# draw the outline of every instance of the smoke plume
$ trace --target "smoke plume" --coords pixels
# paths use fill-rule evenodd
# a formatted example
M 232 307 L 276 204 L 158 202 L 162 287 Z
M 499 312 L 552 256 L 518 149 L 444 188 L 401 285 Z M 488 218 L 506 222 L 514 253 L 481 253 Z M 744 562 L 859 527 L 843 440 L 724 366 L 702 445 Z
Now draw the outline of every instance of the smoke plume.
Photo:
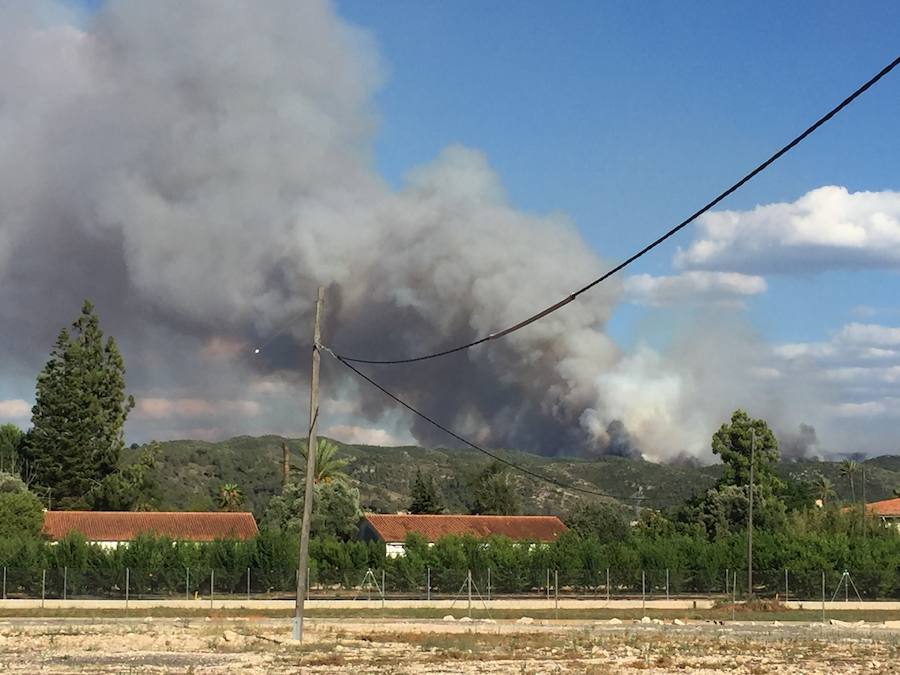
M 110 2 L 90 18 L 71 15 L 62 5 L 31 3 L 0 9 L 0 318 L 4 371 L 21 382 L 38 372 L 57 330 L 74 316 L 84 296 L 96 301 L 105 328 L 120 339 L 129 369 L 129 384 L 141 403 L 128 424 L 132 437 L 276 432 L 302 433 L 306 411 L 296 393 L 304 378 L 315 286 L 327 286 L 326 344 L 354 356 L 395 357 L 441 349 L 517 322 L 600 274 L 606 268 L 565 217 L 527 214 L 512 208 L 485 156 L 474 148 L 448 146 L 433 161 L 410 172 L 402 188 L 392 191 L 373 169 L 372 145 L 378 126 L 372 99 L 383 78 L 378 51 L 370 36 L 344 22 L 325 1 Z M 765 393 L 765 379 L 722 378 L 722 372 L 745 372 L 759 365 L 762 351 L 748 332 L 711 323 L 664 354 L 645 347 L 624 355 L 604 331 L 621 289 L 614 281 L 504 341 L 420 365 L 370 371 L 385 385 L 477 442 L 547 453 L 611 453 L 659 458 L 708 453 L 709 433 L 736 405 L 757 402 L 756 415 L 783 410 L 780 400 Z M 452 442 L 429 426 L 408 416 L 334 364 L 325 363 L 323 422 L 356 430 L 362 421 L 423 443 Z
M 787 433 L 781 434 L 778 440 L 782 458 L 792 460 L 819 457 L 821 453 L 818 448 L 819 444 L 816 429 L 812 426 L 801 422 L 797 431 L 792 433 Z

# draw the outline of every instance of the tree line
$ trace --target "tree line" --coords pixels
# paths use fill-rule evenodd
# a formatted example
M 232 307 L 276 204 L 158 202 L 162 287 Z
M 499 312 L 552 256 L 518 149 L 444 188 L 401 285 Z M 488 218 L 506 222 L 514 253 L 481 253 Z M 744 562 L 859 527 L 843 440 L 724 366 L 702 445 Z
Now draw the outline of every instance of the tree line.
M 724 593 L 728 569 L 735 574 L 741 595 L 745 591 L 746 539 L 738 533 L 710 539 L 699 530 L 691 534 L 660 530 L 658 520 L 648 517 L 617 537 L 581 530 L 576 524 L 553 543 L 535 546 L 496 536 L 485 542 L 471 537 L 444 536 L 432 545 L 415 535 L 407 537 L 405 556 L 388 557 L 383 543 L 315 536 L 310 542 L 311 580 L 315 586 L 330 589 L 360 589 L 369 568 L 380 586 L 382 569 L 390 592 L 425 592 L 428 582 L 433 592 L 457 593 L 470 569 L 483 592 L 490 569 L 491 588 L 498 593 L 531 593 L 546 587 L 548 570 L 567 592 L 598 593 L 605 589 L 607 570 L 615 593 L 639 593 L 644 582 L 658 593 L 667 576 L 671 593 Z M 248 568 L 254 593 L 287 593 L 293 588 L 297 562 L 297 532 L 265 528 L 252 540 L 194 544 L 149 536 L 140 536 L 128 546 L 111 549 L 88 543 L 76 533 L 53 545 L 33 535 L 0 538 L 0 565 L 7 568 L 7 594 L 40 592 L 41 570 L 49 570 L 50 593 L 62 583 L 61 571 L 65 568 L 70 595 L 118 596 L 124 587 L 126 567 L 130 570 L 131 589 L 134 594 L 177 594 L 195 590 L 206 595 L 212 570 L 219 593 L 245 593 Z M 819 597 L 822 570 L 827 572 L 829 588 L 833 588 L 842 570 L 849 570 L 862 596 L 900 598 L 899 543 L 896 535 L 871 521 L 861 530 L 859 514 L 830 508 L 825 511 L 791 515 L 785 532 L 759 531 L 754 538 L 754 564 L 759 585 L 780 593 L 785 569 L 789 571 L 791 592 L 808 597 Z

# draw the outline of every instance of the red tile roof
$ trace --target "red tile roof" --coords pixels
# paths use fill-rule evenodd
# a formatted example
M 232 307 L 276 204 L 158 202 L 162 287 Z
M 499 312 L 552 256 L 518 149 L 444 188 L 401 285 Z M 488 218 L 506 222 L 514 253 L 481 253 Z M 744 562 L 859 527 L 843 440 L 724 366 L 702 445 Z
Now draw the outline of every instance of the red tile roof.
M 866 504 L 866 510 L 878 516 L 887 517 L 900 517 L 900 497 Z
M 218 539 L 233 539 L 246 540 L 256 535 L 258 531 L 256 521 L 250 512 L 101 512 L 79 511 L 46 511 L 44 515 L 43 533 L 52 540 L 63 539 L 69 532 L 78 531 L 89 541 L 132 541 L 138 534 L 149 533 L 184 541 L 212 541 Z
M 416 515 L 366 514 L 365 518 L 378 535 L 386 542 L 403 542 L 408 533 L 417 533 L 431 543 L 445 535 L 472 535 L 479 539 L 494 535 L 505 536 L 517 541 L 544 542 L 554 541 L 567 529 L 557 516 L 505 516 L 483 515 Z

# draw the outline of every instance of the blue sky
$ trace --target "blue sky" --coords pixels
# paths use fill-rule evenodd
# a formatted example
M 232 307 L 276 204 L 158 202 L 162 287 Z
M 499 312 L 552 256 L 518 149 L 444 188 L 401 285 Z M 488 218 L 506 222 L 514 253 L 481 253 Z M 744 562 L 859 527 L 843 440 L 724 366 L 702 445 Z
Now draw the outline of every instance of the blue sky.
M 376 100 L 382 124 L 376 143 L 377 168 L 396 186 L 407 171 L 435 156 L 445 144 L 457 142 L 484 150 L 516 207 L 537 212 L 562 211 L 571 217 L 592 247 L 607 259 L 623 258 L 687 215 L 795 135 L 897 55 L 900 4 L 878 3 L 679 3 L 517 2 L 514 9 L 506 2 L 372 2 L 344 0 L 337 5 L 342 16 L 373 33 L 386 63 L 386 81 Z M 777 201 L 793 201 L 812 188 L 834 184 L 857 190 L 900 189 L 900 78 L 895 74 L 799 148 L 726 202 L 725 208 L 742 209 Z M 896 305 L 893 272 L 828 273 L 770 278 L 768 292 L 748 302 L 753 324 L 772 340 L 816 340 L 849 318 L 854 305 Z M 665 273 L 677 244 L 687 244 L 692 234 L 689 230 L 632 267 L 633 272 Z M 641 319 L 642 311 L 623 305 L 610 329 L 622 340 L 633 334 L 630 324 Z M 817 301 L 824 290 L 828 303 Z

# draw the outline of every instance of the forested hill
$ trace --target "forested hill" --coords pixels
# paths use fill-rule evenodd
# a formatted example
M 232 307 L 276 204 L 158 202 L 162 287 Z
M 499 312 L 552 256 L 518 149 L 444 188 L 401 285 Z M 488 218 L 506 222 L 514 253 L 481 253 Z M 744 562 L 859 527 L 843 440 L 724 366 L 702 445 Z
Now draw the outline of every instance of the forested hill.
M 164 509 L 189 510 L 216 509 L 218 489 L 224 483 L 236 483 L 244 493 L 247 507 L 260 517 L 271 496 L 280 492 L 281 481 L 282 437 L 273 436 L 239 437 L 215 443 L 192 440 L 161 442 L 158 462 L 154 471 L 158 486 L 159 506 Z M 401 447 L 354 446 L 337 443 L 341 456 L 349 461 L 346 471 L 358 486 L 364 510 L 391 512 L 409 507 L 410 485 L 418 468 L 434 477 L 449 510 L 465 511 L 467 484 L 492 461 L 478 452 L 464 449 L 425 449 L 413 446 Z M 497 450 L 498 455 L 564 483 L 605 493 L 630 505 L 641 505 L 656 508 L 671 506 L 712 485 L 720 475 L 721 466 L 664 465 L 610 456 L 595 459 L 549 458 L 516 451 Z M 525 513 L 563 513 L 579 494 L 518 474 L 516 478 Z M 866 495 L 869 501 L 890 497 L 894 488 L 900 486 L 900 456 L 885 456 L 865 461 Z M 850 482 L 840 474 L 840 463 L 806 460 L 780 463 L 781 477 L 813 481 L 820 473 L 832 481 L 840 499 L 850 499 Z M 294 466 L 300 463 L 298 439 L 288 439 Z M 137 456 L 138 449 L 127 450 L 127 461 Z M 857 474 L 855 489 L 859 499 L 861 480 Z

